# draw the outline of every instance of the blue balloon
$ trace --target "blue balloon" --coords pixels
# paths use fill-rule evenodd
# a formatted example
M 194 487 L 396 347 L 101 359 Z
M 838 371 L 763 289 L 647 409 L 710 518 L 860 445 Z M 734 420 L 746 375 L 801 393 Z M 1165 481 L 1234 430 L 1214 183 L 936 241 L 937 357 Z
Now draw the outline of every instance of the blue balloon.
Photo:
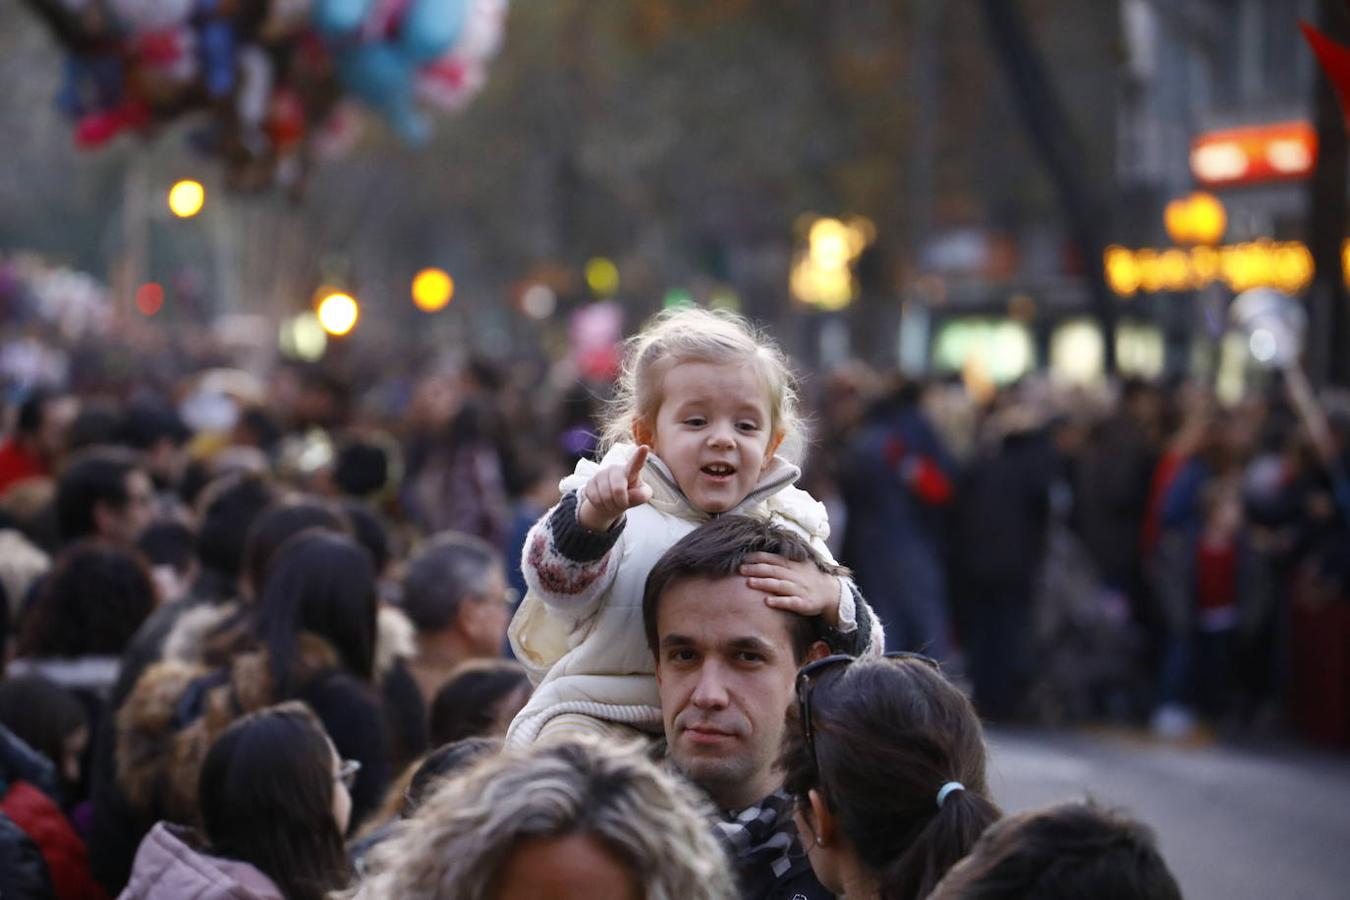
M 405 12 L 400 31 L 399 44 L 405 54 L 419 62 L 426 62 L 439 58 L 455 44 L 463 29 L 467 14 L 467 0 L 415 0 Z
M 412 83 L 417 65 L 389 44 L 367 44 L 353 48 L 342 55 L 339 64 L 339 74 L 344 85 L 351 94 L 380 112 L 395 133 L 410 143 L 421 144 L 431 135 L 429 125 L 416 108 Z
M 346 36 L 356 31 L 365 20 L 372 8 L 373 0 L 315 0 L 311 15 L 311 21 L 318 31 L 329 36 Z

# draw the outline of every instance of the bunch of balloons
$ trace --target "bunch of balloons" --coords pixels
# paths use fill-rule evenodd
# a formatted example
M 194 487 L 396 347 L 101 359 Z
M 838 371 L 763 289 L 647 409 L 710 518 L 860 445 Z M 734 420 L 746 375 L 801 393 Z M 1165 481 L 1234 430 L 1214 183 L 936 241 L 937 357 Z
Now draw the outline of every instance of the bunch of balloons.
M 430 115 L 460 111 L 486 81 L 486 67 L 501 43 L 508 0 L 23 0 L 45 22 L 66 51 L 65 76 L 57 103 L 72 120 L 77 145 L 95 149 L 125 133 L 147 136 L 191 113 L 202 121 L 190 137 L 195 148 L 223 161 L 230 186 L 257 191 L 279 184 L 298 191 L 313 160 L 340 147 L 352 128 L 346 100 L 352 99 L 377 112 L 400 138 L 415 145 L 431 135 Z

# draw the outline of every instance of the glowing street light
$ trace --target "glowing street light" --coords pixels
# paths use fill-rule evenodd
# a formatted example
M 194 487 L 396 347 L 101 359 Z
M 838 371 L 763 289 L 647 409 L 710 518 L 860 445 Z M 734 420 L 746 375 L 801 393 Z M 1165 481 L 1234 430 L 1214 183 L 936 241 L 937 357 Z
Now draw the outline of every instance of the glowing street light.
M 325 332 L 336 337 L 345 336 L 353 330 L 359 318 L 359 305 L 353 297 L 344 293 L 337 292 L 329 294 L 319 301 L 316 311 L 319 322 Z
M 192 180 L 181 180 L 173 185 L 168 194 L 168 205 L 173 214 L 181 218 L 190 218 L 198 214 L 204 206 L 205 194 L 204 188 L 199 182 Z
M 413 279 L 411 291 L 414 303 L 422 312 L 433 313 L 444 308 L 453 298 L 455 286 L 452 278 L 445 271 L 435 268 L 421 270 Z

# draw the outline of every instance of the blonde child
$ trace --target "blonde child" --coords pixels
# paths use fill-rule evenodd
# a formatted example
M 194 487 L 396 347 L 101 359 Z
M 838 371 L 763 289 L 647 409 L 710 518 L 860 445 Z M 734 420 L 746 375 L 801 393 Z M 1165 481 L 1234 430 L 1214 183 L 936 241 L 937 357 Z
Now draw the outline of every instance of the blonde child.
M 508 747 L 582 731 L 661 730 L 661 710 L 642 618 L 642 600 L 647 574 L 667 549 L 702 523 L 724 512 L 767 518 L 808 538 L 822 558 L 833 561 L 824 543 L 830 531 L 824 506 L 793 486 L 801 471 L 778 450 L 802 444 L 791 374 L 780 351 L 737 315 L 687 308 L 661 314 L 629 341 L 612 415 L 602 435 L 603 457 L 599 463 L 583 460 L 561 486 L 564 498 L 529 531 L 521 565 L 529 589 L 509 628 L 512 648 L 538 688 L 510 727 Z M 881 652 L 883 632 L 849 579 L 827 574 L 811 563 L 755 555 L 741 572 L 771 607 L 822 618 L 826 639 L 837 649 L 857 654 Z

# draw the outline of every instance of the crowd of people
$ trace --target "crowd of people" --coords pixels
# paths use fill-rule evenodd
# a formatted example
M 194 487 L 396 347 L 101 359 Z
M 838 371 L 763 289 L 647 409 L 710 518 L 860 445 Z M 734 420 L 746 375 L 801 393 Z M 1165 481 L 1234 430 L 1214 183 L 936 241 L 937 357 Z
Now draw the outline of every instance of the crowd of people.
M 1335 458 L 1315 449 L 1275 388 L 1226 411 L 1203 387 L 1123 383 L 1113 401 L 1030 382 L 976 398 L 959 382 L 916 383 L 856 365 L 798 383 L 772 343 L 734 316 L 687 310 L 663 315 L 628 343 L 614 383 L 578 383 L 560 367 L 462 362 L 431 374 L 400 368 L 360 385 L 322 368 L 282 365 L 265 381 L 243 372 L 164 367 L 139 380 L 13 386 L 0 465 L 0 617 L 6 650 L 0 693 L 0 895 L 20 897 L 234 898 L 407 897 L 1180 897 L 1147 827 L 1088 801 L 1004 818 L 988 788 L 983 721 L 1137 721 L 1171 738 L 1212 725 L 1269 728 L 1303 714 L 1284 703 L 1311 619 L 1343 601 L 1345 517 L 1338 505 Z M 1331 440 L 1350 438 L 1350 422 L 1331 416 Z

